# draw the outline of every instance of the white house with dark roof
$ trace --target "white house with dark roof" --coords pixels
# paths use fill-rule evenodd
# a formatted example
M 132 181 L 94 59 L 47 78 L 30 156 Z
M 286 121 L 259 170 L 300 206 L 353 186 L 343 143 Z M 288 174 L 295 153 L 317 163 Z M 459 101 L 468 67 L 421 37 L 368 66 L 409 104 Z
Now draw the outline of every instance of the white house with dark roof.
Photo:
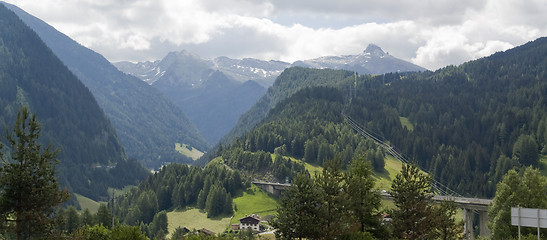
M 257 215 L 252 214 L 240 219 L 239 218 L 240 225 L 239 223 L 239 228 L 240 230 L 251 229 L 254 231 L 260 231 L 259 226 L 259 224 L 261 220 Z

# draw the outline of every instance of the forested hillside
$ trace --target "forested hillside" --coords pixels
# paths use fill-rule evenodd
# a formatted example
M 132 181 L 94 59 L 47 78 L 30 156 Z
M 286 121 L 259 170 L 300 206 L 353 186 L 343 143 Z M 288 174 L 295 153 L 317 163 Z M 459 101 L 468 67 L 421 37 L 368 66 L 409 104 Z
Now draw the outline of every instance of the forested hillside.
M 538 154 L 545 149 L 547 120 L 547 71 L 547 38 L 541 38 L 535 41 L 513 49 L 455 67 L 449 66 L 434 73 L 416 74 L 404 77 L 389 75 L 377 77 L 372 81 L 359 83 L 356 95 L 347 113 L 369 128 L 381 133 L 411 159 L 430 172 L 438 180 L 463 193 L 484 196 L 493 196 L 495 185 L 508 170 L 514 167 L 530 165 L 538 166 Z M 385 117 L 392 119 L 407 117 L 414 126 L 414 131 L 394 127 Z
M 101 55 L 84 47 L 39 19 L 32 16 L 13 5 L 3 3 L 13 11 L 27 24 L 31 27 L 54 53 L 82 82 L 91 92 L 113 125 L 128 156 L 140 159 L 148 168 L 159 167 L 164 162 L 193 162 L 190 158 L 182 155 L 175 150 L 175 143 L 187 144 L 202 151 L 207 151 L 210 146 L 205 140 L 183 111 L 174 103 L 157 90 L 137 78 L 120 72 Z
M 251 130 L 255 126 L 267 117 L 268 111 L 272 108 L 279 102 L 292 95 L 301 89 L 314 86 L 332 86 L 339 85 L 353 81 L 353 73 L 342 70 L 334 70 L 326 71 L 315 69 L 308 69 L 300 67 L 287 68 L 278 78 L 277 78 L 272 87 L 270 87 L 265 95 L 261 98 L 245 113 L 240 117 L 236 126 L 221 140 L 220 144 L 229 144 L 238 137 Z
M 384 168 L 384 152 L 371 141 L 364 138 L 344 123 L 344 119 L 341 113 L 346 101 L 346 92 L 332 87 L 316 87 L 304 89 L 276 105 L 270 112 L 268 117 L 260 124 L 250 132 L 234 141 L 229 147 L 221 149 L 219 154 L 227 165 L 233 168 L 239 169 L 256 179 L 281 182 L 288 178 L 292 181 L 298 172 L 305 172 L 303 165 L 289 160 L 281 156 L 293 157 L 314 165 L 321 165 L 326 161 L 338 157 L 345 166 L 356 156 L 364 154 L 366 159 L 371 162 L 376 171 L 382 172 Z M 276 158 L 272 160 L 269 153 L 277 153 Z M 328 76 L 330 70 L 323 70 Z M 307 71 L 305 68 L 300 71 Z
M 251 131 L 238 139 L 229 147 L 220 149 L 218 156 L 225 156 L 239 149 L 250 152 L 276 152 L 302 159 L 307 162 L 319 164 L 337 154 L 344 159 L 350 159 L 349 155 L 365 151 L 382 153 L 371 144 L 367 148 L 364 140 L 345 125 L 341 113 L 346 103 L 346 114 L 370 131 L 399 149 L 409 160 L 417 163 L 437 180 L 465 195 L 491 197 L 495 190 L 495 185 L 510 168 L 531 165 L 538 166 L 539 155 L 546 150 L 547 106 L 547 72 L 547 38 L 542 38 L 528 44 L 456 67 L 450 66 L 434 72 L 354 77 L 352 72 L 295 68 L 286 70 L 276 82 L 294 91 L 298 90 L 301 82 L 324 82 L 338 88 L 313 88 L 302 91 L 283 101 L 278 101 L 273 110 L 263 107 L 261 112 L 249 112 L 246 114 L 260 114 L 269 116 Z M 289 96 L 288 92 L 272 92 L 273 87 L 268 93 L 269 102 L 263 99 L 256 105 L 272 106 L 273 96 Z M 403 126 L 402 119 L 408 119 L 411 124 Z
M 5 129 L 12 126 L 15 121 L 19 107 L 26 106 L 36 114 L 38 120 L 43 126 L 41 141 L 44 145 L 50 144 L 55 148 L 60 148 L 58 172 L 59 182 L 70 190 L 97 199 L 106 195 L 106 189 L 110 186 L 120 187 L 129 184 L 134 184 L 138 178 L 142 178 L 143 169 L 138 163 L 126 161 L 123 149 L 112 126 L 89 91 L 67 68 L 40 39 L 37 35 L 12 12 L 0 4 L 0 128 Z M 107 170 L 107 166 L 117 166 L 111 170 Z M 119 170 L 124 167 L 124 171 Z

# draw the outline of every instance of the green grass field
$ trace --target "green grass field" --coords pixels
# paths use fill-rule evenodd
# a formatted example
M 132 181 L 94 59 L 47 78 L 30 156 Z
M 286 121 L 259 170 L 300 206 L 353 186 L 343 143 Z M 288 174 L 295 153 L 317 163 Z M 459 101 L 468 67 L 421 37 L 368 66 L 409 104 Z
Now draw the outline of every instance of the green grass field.
M 385 163 L 384 172 L 380 173 L 374 172 L 372 177 L 376 180 L 375 184 L 375 188 L 376 188 L 380 190 L 390 190 L 391 188 L 391 184 L 396 175 L 400 172 L 402 168 L 402 164 L 400 161 L 389 155 L 387 155 L 385 159 Z
M 404 127 L 405 127 L 409 130 L 412 131 L 414 130 L 414 126 L 413 125 L 409 120 L 408 118 L 404 117 L 399 117 L 401 125 Z
M 233 202 L 235 205 L 235 211 L 234 216 L 231 223 L 237 223 L 239 219 L 246 216 L 250 214 L 257 214 L 261 217 L 268 215 L 274 215 L 278 204 L 278 200 L 274 197 L 263 190 L 254 185 L 252 185 L 248 190 L 239 192 L 234 198 Z
M 98 202 L 86 197 L 76 193 L 74 193 L 74 195 L 76 198 L 82 210 L 87 209 L 85 208 L 89 209 L 92 214 L 95 214 L 97 211 L 101 203 L 107 203 L 105 202 Z
M 216 233 L 222 233 L 229 226 L 231 217 L 230 216 L 221 218 L 207 218 L 207 214 L 198 209 L 194 208 L 190 208 L 180 211 L 173 211 L 167 213 L 168 221 L 168 230 L 169 234 L 167 237 L 168 239 L 177 227 L 185 227 L 191 230 L 194 229 L 200 229 L 205 228 L 212 231 Z
M 235 206 L 233 218 L 232 216 L 227 216 L 216 218 L 208 219 L 206 213 L 198 209 L 194 208 L 187 209 L 180 211 L 167 212 L 168 222 L 168 228 L 169 234 L 173 233 L 177 227 L 185 227 L 189 229 L 198 229 L 205 228 L 216 233 L 222 233 L 233 223 L 238 223 L 238 220 L 243 217 L 250 214 L 257 214 L 262 217 L 268 215 L 274 215 L 276 211 L 278 200 L 261 189 L 253 185 L 249 189 L 240 192 L 234 197 L 233 202 Z
M 194 160 L 196 160 L 201 157 L 204 153 L 192 147 L 189 147 L 192 149 L 188 149 L 188 145 L 186 144 L 175 143 L 175 150 L 184 155 L 193 159 Z

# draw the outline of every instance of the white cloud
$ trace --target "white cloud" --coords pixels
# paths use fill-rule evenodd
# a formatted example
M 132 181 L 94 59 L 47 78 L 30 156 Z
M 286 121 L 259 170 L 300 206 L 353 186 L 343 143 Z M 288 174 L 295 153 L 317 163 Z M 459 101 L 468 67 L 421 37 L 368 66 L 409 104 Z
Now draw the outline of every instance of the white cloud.
M 320 0 L 228 0 L 224 1 L 202 0 L 171 1 L 167 0 L 9 0 L 23 9 L 47 22 L 84 45 L 93 49 L 113 61 L 125 60 L 138 61 L 160 59 L 170 51 L 188 50 L 207 58 L 223 55 L 231 57 L 250 57 L 291 61 L 328 55 L 355 54 L 363 50 L 370 43 L 375 43 L 391 54 L 433 70 L 449 64 L 458 64 L 516 46 L 547 34 L 547 3 L 543 0 L 488 0 L 484 1 L 466 0 L 458 1 L 448 0 L 398 1 L 344 0 L 340 1 Z

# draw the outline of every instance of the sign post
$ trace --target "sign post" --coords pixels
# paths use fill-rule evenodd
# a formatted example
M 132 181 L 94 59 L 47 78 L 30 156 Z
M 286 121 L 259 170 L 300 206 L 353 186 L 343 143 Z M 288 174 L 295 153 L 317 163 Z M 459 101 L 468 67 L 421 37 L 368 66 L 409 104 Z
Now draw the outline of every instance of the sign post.
M 516 207 L 518 208 L 513 207 L 511 210 L 511 224 L 518 227 L 519 240 L 520 240 L 521 236 L 520 229 L 521 226 L 526 227 L 537 227 L 538 240 L 540 240 L 540 228 L 547 228 L 547 209 L 538 209 L 524 208 Z

